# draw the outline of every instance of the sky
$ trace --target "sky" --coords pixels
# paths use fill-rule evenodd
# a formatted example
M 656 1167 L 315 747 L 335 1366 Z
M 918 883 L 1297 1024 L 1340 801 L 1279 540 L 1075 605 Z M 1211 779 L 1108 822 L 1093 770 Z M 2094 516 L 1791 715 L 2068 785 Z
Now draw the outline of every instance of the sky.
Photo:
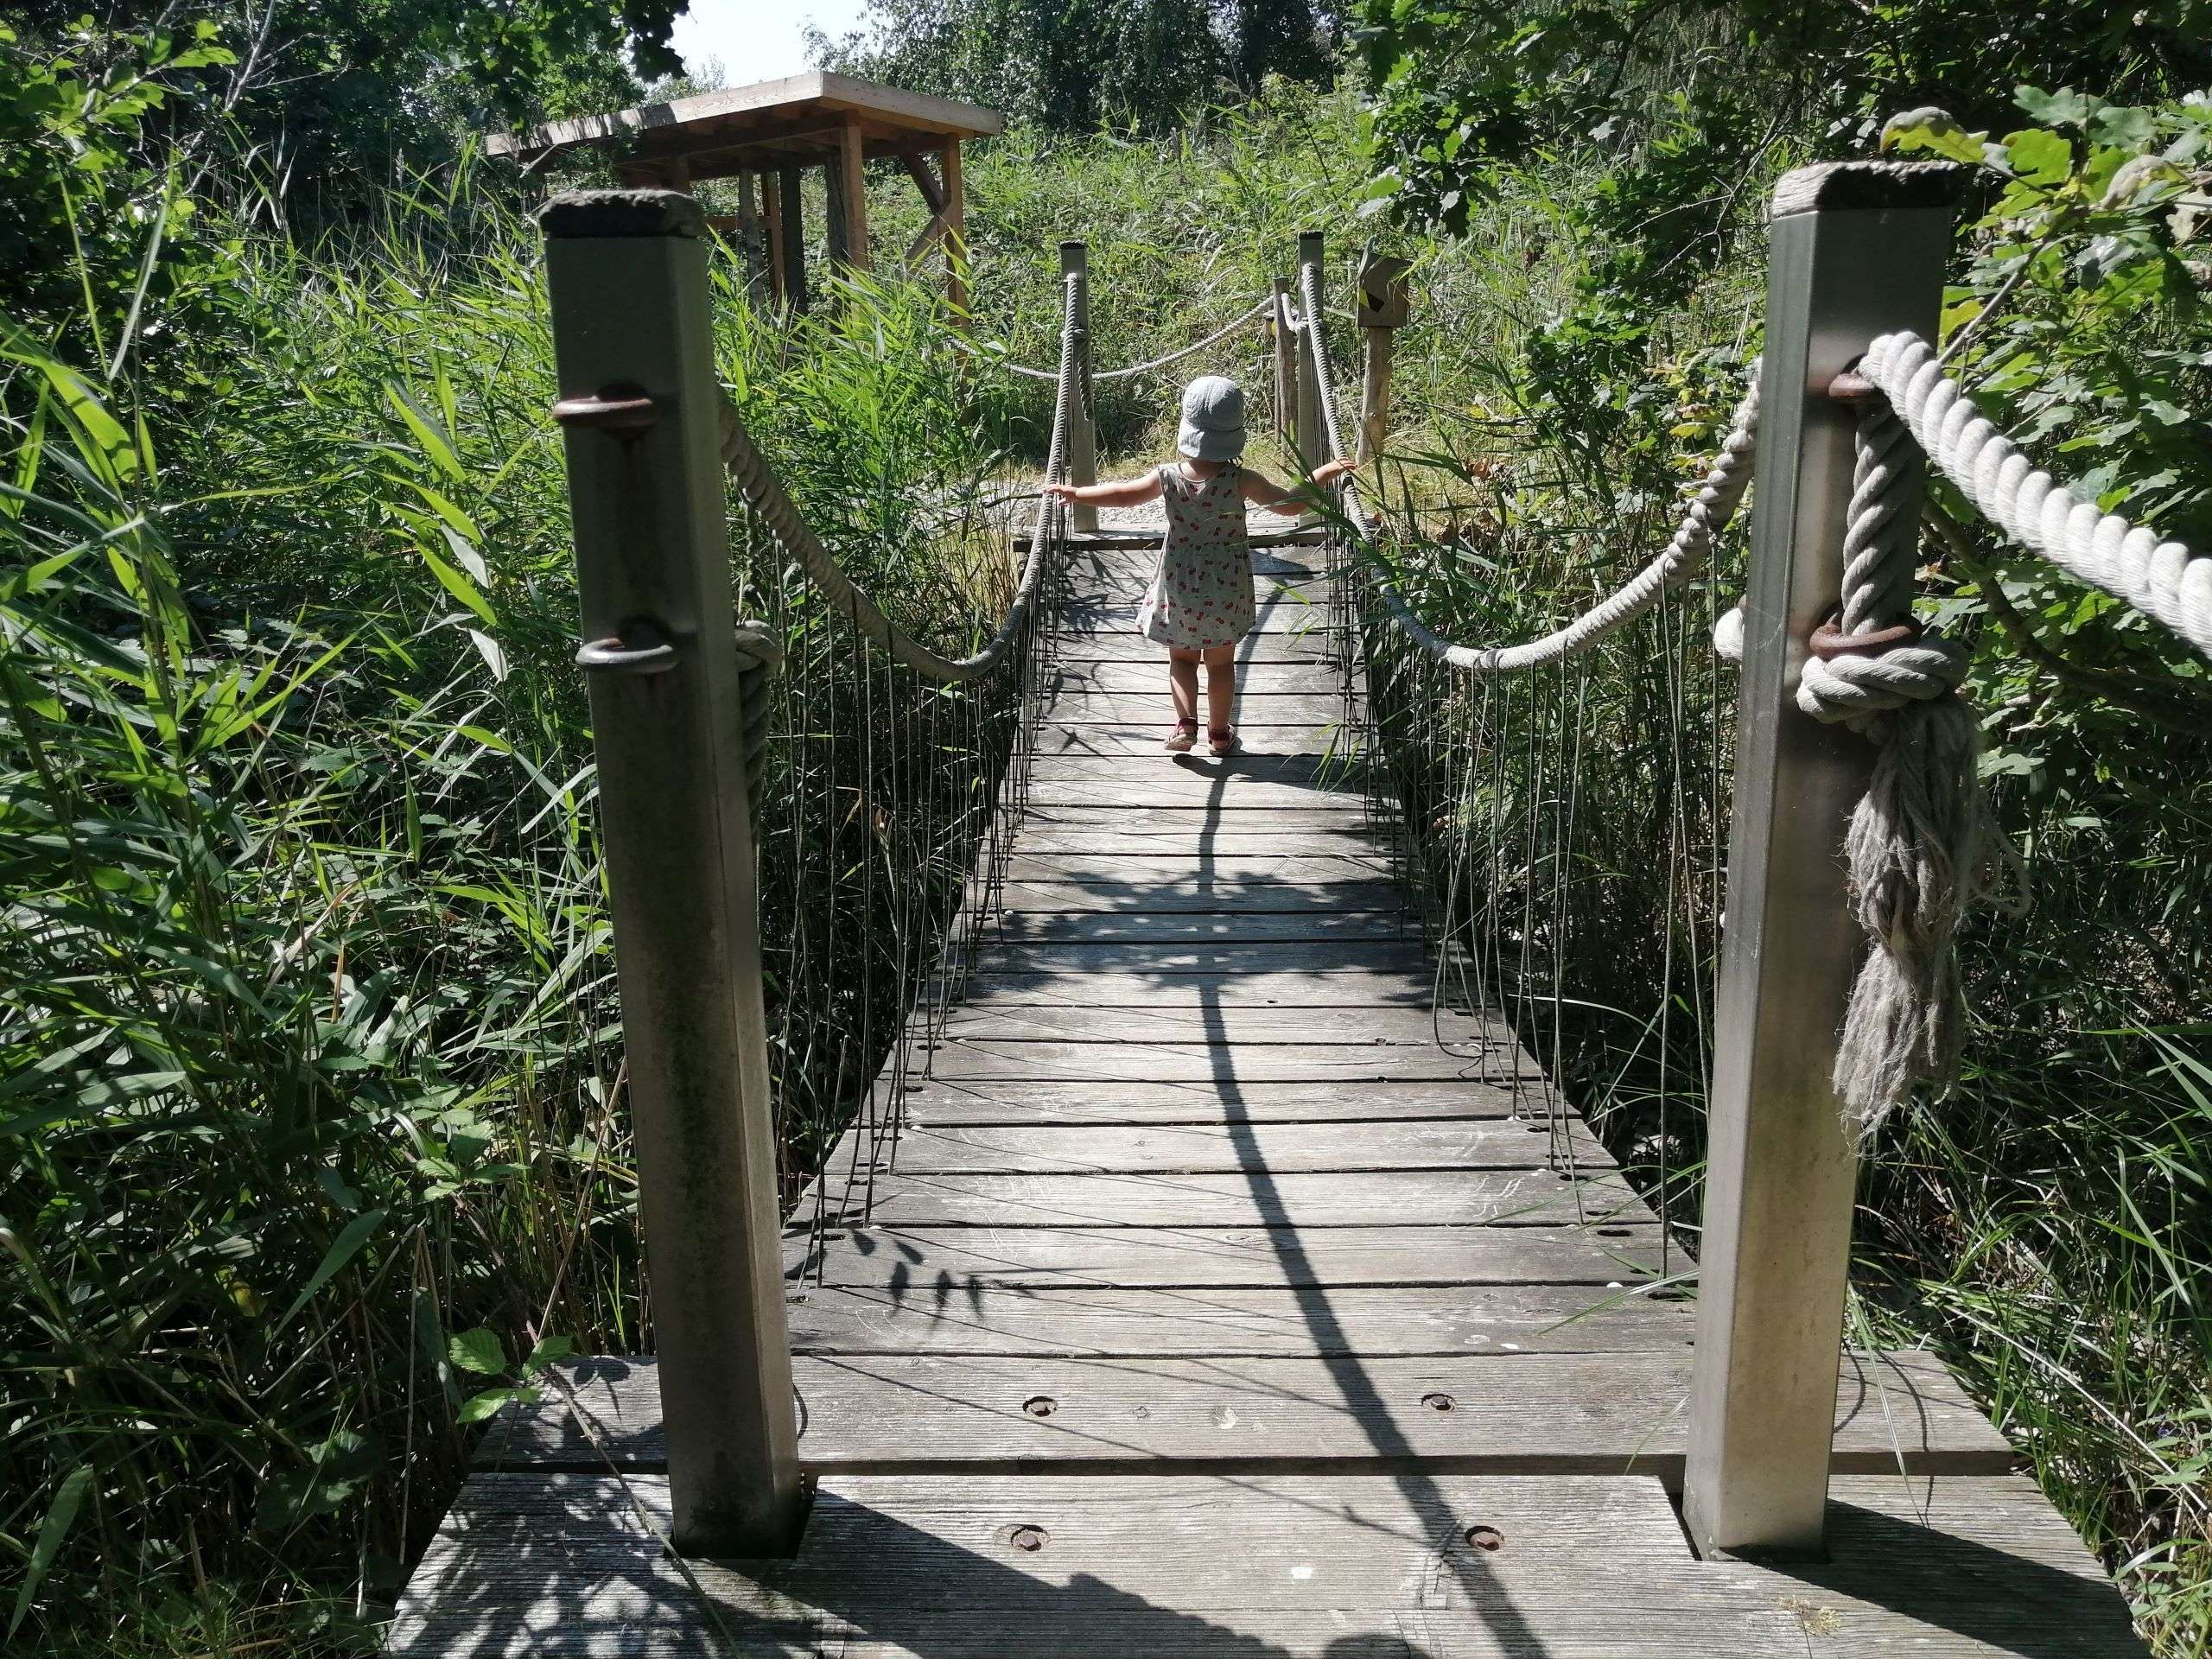
M 672 45 L 694 73 L 709 59 L 719 60 L 726 84 L 740 85 L 803 73 L 809 69 L 802 30 L 810 21 L 834 36 L 856 28 L 866 9 L 866 0 L 692 0 L 688 10 L 674 21 Z

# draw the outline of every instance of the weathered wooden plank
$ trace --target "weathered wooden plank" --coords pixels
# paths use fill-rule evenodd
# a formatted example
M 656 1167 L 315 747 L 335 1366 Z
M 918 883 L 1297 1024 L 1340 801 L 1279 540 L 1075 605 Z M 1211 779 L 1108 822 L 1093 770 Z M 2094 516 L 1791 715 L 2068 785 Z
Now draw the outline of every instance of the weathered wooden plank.
M 1319 1359 L 1070 1359 L 890 1357 L 802 1358 L 794 1363 L 804 1408 L 801 1457 L 816 1471 L 946 1471 L 1049 1466 L 1071 1474 L 1208 1467 L 1248 1471 L 1316 1469 L 1342 1475 L 1386 1469 L 1443 1473 L 1642 1474 L 1677 1484 L 1685 1444 L 1690 1349 L 1646 1353 L 1522 1354 L 1328 1363 Z M 1924 1354 L 1841 1359 L 1834 1467 L 1846 1473 L 1995 1474 L 2009 1471 L 2015 1454 L 1938 1361 Z M 505 1410 L 480 1446 L 479 1462 L 492 1466 L 652 1470 L 665 1462 L 652 1359 L 579 1360 L 566 1372 L 601 1438 L 596 1450 L 556 1400 Z
M 1405 906 L 1402 891 L 1395 883 L 1381 880 L 1299 881 L 1279 879 L 1228 881 L 1180 866 L 1161 866 L 1148 873 L 1123 862 L 1118 874 L 1079 880 L 1009 879 L 1000 889 L 1000 905 L 1007 912 L 1113 912 L 1152 913 L 1303 914 L 1396 913 Z
M 1500 1045 L 1466 1053 L 1412 1046 L 1348 1045 L 1242 1048 L 1228 1044 L 1100 1044 L 1001 1043 L 980 1039 L 948 1041 L 932 1053 L 926 1074 L 932 1081 L 1207 1081 L 1233 1086 L 1245 1082 L 1340 1080 L 1369 1083 L 1378 1095 L 1403 1080 L 1463 1080 L 1495 1084 L 1516 1075 L 1531 1080 L 1540 1075 L 1531 1062 Z M 1387 1115 L 1387 1106 L 1376 1101 L 1376 1115 Z
M 1153 709 L 1146 721 L 1117 726 L 1052 722 L 1043 727 L 1039 741 L 1039 764 L 1064 758 L 1117 763 L 1131 758 L 1166 758 L 1168 753 L 1162 746 L 1173 723 L 1171 710 L 1163 707 Z M 1336 765 L 1357 759 L 1357 745 L 1338 728 L 1310 722 L 1267 723 L 1249 721 L 1238 724 L 1239 754 L 1249 759 L 1303 758 L 1316 760 L 1332 756 Z M 1213 759 L 1202 749 L 1195 752 L 1207 763 Z
M 949 1038 L 1069 1042 L 1122 1042 L 1135 1033 L 1147 1041 L 1228 1043 L 1241 1047 L 1353 1044 L 1469 1048 L 1477 1043 L 1510 1044 L 1513 1033 L 1503 1020 L 1448 1010 L 1433 1015 L 1426 1008 L 1328 1007 L 1298 1010 L 1241 1005 L 1212 1009 L 1179 1006 L 1099 1004 L 1042 1007 L 1003 1001 L 986 994 L 950 1009 L 941 1029 Z
M 1351 939 L 1322 942 L 1046 942 L 993 945 L 977 964 L 977 976 L 1130 974 L 1224 977 L 1240 975 L 1296 976 L 1346 979 L 1396 976 L 1426 985 L 1431 972 L 1426 951 L 1415 937 L 1402 943 Z
M 594 1659 L 696 1659 L 702 1654 L 836 1656 L 836 1659 L 1003 1659 L 1011 1653 L 1065 1659 L 1529 1659 L 1530 1656 L 1573 1655 L 1578 1659 L 1662 1659 L 1692 1652 L 1705 1659 L 1760 1659 L 1808 1652 L 1812 1637 L 1849 1630 L 1853 1655 L 1911 1654 L 1921 1659 L 1980 1659 L 2054 1654 L 2048 1631 L 2076 1628 L 2088 1613 L 2071 1602 L 2024 1606 L 1994 1591 L 1961 1605 L 1933 1592 L 1902 1609 L 1894 1598 L 1808 1598 L 1781 1579 L 1750 1588 L 1715 1582 L 1669 1602 L 1672 1583 L 1646 1577 L 1640 1599 L 1452 1610 L 1243 1609 L 1177 1613 L 1170 1589 L 1152 1597 L 1125 1595 L 1109 1611 L 1086 1605 L 875 1610 L 833 1614 L 798 1604 L 770 1616 L 719 1608 L 710 1618 L 689 1590 L 655 1585 L 639 1597 L 652 1611 L 632 1613 L 626 1580 L 597 1581 L 588 1600 L 555 1593 L 522 1608 L 499 1604 L 410 1620 L 391 1653 L 410 1656 L 592 1656 Z M 2107 1588 L 2094 1610 L 2101 1620 L 2067 1659 L 2143 1658 L 2111 1622 L 2117 1595 Z
M 1157 661 L 1149 663 L 1118 660 L 1087 663 L 1063 658 L 1052 670 L 1047 693 L 1058 696 L 1068 691 L 1165 691 L 1168 678 L 1164 652 Z M 1240 668 L 1237 677 L 1240 696 L 1294 695 L 1334 696 L 1339 690 L 1339 677 L 1333 666 L 1306 663 L 1259 663 Z
M 1341 805 L 1358 809 L 1363 798 L 1357 786 L 1349 784 L 1324 788 L 1303 782 L 1280 782 L 1264 779 L 1218 777 L 1211 769 L 1219 763 L 1210 758 L 1161 754 L 1156 761 L 1133 759 L 1109 773 L 1071 778 L 1039 776 L 1030 786 L 1029 800 L 1033 807 L 1156 808 L 1181 806 L 1224 814 L 1318 810 Z
M 1062 728 L 1091 726 L 1173 725 L 1174 715 L 1164 671 L 1156 685 L 1122 690 L 1087 690 L 1073 685 L 1060 688 L 1050 701 L 1045 718 L 1050 727 Z M 1237 705 L 1235 717 L 1240 729 L 1247 724 L 1262 727 L 1301 725 L 1319 732 L 1338 726 L 1344 714 L 1342 698 L 1333 696 L 1270 692 L 1255 694 Z
M 1389 1171 L 1354 1173 L 1287 1173 L 1256 1178 L 1241 1174 L 906 1175 L 877 1193 L 873 1216 L 861 1217 L 857 1202 L 836 1216 L 840 1224 L 863 1220 L 887 1225 L 1366 1226 L 1402 1224 L 1413 1218 L 1434 1225 L 1548 1225 L 1592 1220 L 1650 1224 L 1657 1219 L 1619 1178 L 1599 1172 L 1573 1181 L 1549 1173 Z
M 1336 1080 L 1153 1082 L 960 1081 L 922 1078 L 913 1082 L 906 1104 L 916 1119 L 936 1124 L 1323 1123 L 1328 1122 L 1541 1115 L 1545 1092 L 1539 1079 L 1510 1083 L 1475 1081 L 1396 1081 L 1385 1092 L 1368 1083 Z
M 1086 911 L 1009 911 L 999 918 L 995 936 L 1007 947 L 1051 942 L 1091 943 L 1113 941 L 1150 945 L 1244 942 L 1395 941 L 1408 936 L 1407 923 L 1397 912 L 1340 912 L 1308 908 L 1291 912 L 1215 911 L 1209 912 Z
M 1176 857 L 1201 866 L 1216 859 L 1268 855 L 1328 855 L 1372 852 L 1381 848 L 1379 839 L 1348 823 L 1309 830 L 1281 826 L 1271 821 L 1240 823 L 1231 817 L 1191 826 L 1157 825 L 1122 833 L 1101 823 L 1040 823 L 1024 831 L 1020 844 L 1028 854 L 1101 855 L 1124 849 L 1135 856 Z
M 963 1294 L 969 1287 L 1095 1284 L 1161 1288 L 1373 1284 L 1629 1284 L 1662 1270 L 1660 1230 L 1651 1227 L 1467 1228 L 1389 1227 L 1319 1230 L 1301 1234 L 1285 1229 L 1159 1229 L 855 1227 L 813 1230 L 803 1205 L 785 1233 L 786 1277 L 837 1287 L 921 1287 Z M 1668 1265 L 1677 1274 L 1687 1266 L 1679 1250 Z
M 1304 1611 L 1337 1638 L 1346 1609 L 1376 1618 L 1384 1636 L 1450 1637 L 1433 1649 L 1359 1645 L 1351 1653 L 1737 1654 L 1745 1635 L 1781 1638 L 1768 1652 L 1802 1655 L 1834 1641 L 1846 1651 L 2056 1653 L 2037 1633 L 2063 1639 L 2066 1654 L 2137 1653 L 2119 1597 L 2080 1541 L 2024 1478 L 1968 1475 L 1934 1481 L 1924 1497 L 1897 1479 L 1844 1475 L 1832 1484 L 1829 1560 L 1783 1568 L 1693 1559 L 1659 1480 L 1632 1476 L 1250 1477 L 1101 1475 L 1080 1483 L 1030 1476 L 834 1475 L 824 1480 L 794 1559 L 692 1567 L 688 1580 L 655 1546 L 670 1513 L 662 1477 L 485 1471 L 474 1478 L 426 1555 L 418 1583 L 467 1580 L 471 1612 L 509 1606 L 557 1642 L 564 1599 L 544 1567 L 565 1562 L 598 1620 L 646 1621 L 688 1606 L 710 1629 L 696 1592 L 711 1597 L 721 1616 L 789 1624 L 812 1612 L 869 1645 L 897 1641 L 931 1654 L 912 1620 L 953 1613 L 990 1630 L 1027 1616 L 1108 1620 L 1124 1638 L 1178 1621 L 1212 1627 L 1212 1644 L 1190 1650 L 1250 1656 L 1252 1643 L 1226 1628 L 1255 1608 Z M 1471 1650 L 1456 1620 L 1475 1612 L 1497 1637 L 1535 1636 L 1570 1609 L 1599 1620 L 1560 1649 L 1510 1641 Z M 1688 1611 L 1713 1627 L 1686 1649 L 1646 1645 Z M 1101 1652 L 1071 1623 L 1059 1627 L 1078 1647 L 1004 1648 L 1020 1653 Z M 435 1604 L 417 1592 L 400 1618 L 400 1637 Z M 1745 1618 L 1761 1610 L 1783 1617 L 1778 1630 Z M 1484 1550 L 1468 1537 L 1478 1527 L 1496 1541 Z
M 1033 806 L 1116 804 L 1119 792 L 1135 788 L 1147 791 L 1129 804 L 1164 807 L 1287 807 L 1294 810 L 1363 806 L 1361 783 L 1346 763 L 1320 757 L 1239 751 L 1217 758 L 1202 749 L 1176 755 L 1160 748 L 1157 734 L 1152 749 L 1140 753 L 1098 758 L 1040 758 L 1034 766 L 1030 798 Z
M 1227 757 L 1215 757 L 1202 748 L 1177 757 L 1154 748 L 1160 765 L 1132 766 L 1124 757 L 1057 752 L 1048 747 L 1034 760 L 1033 779 L 1052 781 L 1114 779 L 1133 775 L 1166 782 L 1173 770 L 1229 789 L 1259 782 L 1300 785 L 1337 793 L 1352 793 L 1358 786 L 1351 758 L 1269 751 L 1249 742 Z
M 1122 968 L 1064 971 L 1027 952 L 1024 963 L 1000 963 L 992 952 L 982 958 L 968 983 L 969 1002 L 976 1007 L 1122 1007 L 1150 998 L 1161 1013 L 1211 1013 L 1235 1008 L 1427 1008 L 1437 986 L 1427 967 L 1287 969 L 1271 972 L 1264 964 L 1243 964 L 1223 974 L 1187 971 L 1166 977 L 1140 971 L 1133 962 Z M 1446 1007 L 1455 1007 L 1455 985 L 1447 977 L 1441 988 Z
M 1388 821 L 1370 820 L 1358 797 L 1307 794 L 1307 804 L 1294 808 L 1270 807 L 1246 815 L 1210 802 L 1152 800 L 1107 805 L 1092 801 L 1033 803 L 1023 817 L 1022 839 L 1071 827 L 1108 830 L 1129 837 L 1132 851 L 1139 851 L 1147 835 L 1163 832 L 1187 837 L 1231 830 L 1246 835 L 1272 830 L 1293 835 L 1331 831 L 1357 836 L 1365 833 L 1371 823 Z
M 1615 1291 L 1589 1285 L 1169 1289 L 1088 1287 L 983 1287 L 875 1289 L 802 1287 L 786 1299 L 793 1354 L 892 1354 L 1169 1357 L 1352 1356 L 1361 1359 L 1478 1353 L 1645 1351 L 1683 1346 L 1693 1329 L 1687 1301 L 1654 1300 L 1630 1285 Z
M 1394 1169 L 1522 1170 L 1546 1168 L 1571 1153 L 1580 1168 L 1610 1168 L 1614 1161 L 1578 1120 L 1562 1120 L 1555 1135 L 1541 1123 L 1514 1119 L 1402 1120 L 1325 1124 L 993 1127 L 931 1124 L 918 1112 L 876 1160 L 879 1182 L 915 1175 L 995 1173 L 1311 1172 Z M 856 1131 L 849 1131 L 823 1165 L 837 1184 L 855 1164 Z

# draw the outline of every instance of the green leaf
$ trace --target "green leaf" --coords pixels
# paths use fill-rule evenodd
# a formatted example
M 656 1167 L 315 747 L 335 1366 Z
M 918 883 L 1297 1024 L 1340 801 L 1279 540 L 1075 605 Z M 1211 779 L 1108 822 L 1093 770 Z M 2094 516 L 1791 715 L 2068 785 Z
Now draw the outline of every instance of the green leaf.
M 1985 134 L 1967 134 L 1942 109 L 1929 106 L 1907 111 L 1891 118 L 1883 130 L 1880 141 L 1881 149 L 1929 150 L 1948 158 L 1978 167 L 1985 163 Z
M 2060 135 L 2039 129 L 2030 129 L 2008 135 L 2004 142 L 2008 164 L 2014 175 L 2033 184 L 2054 187 L 2065 181 L 2072 175 L 2074 158 L 2072 145 Z
M 555 1361 L 572 1355 L 575 1351 L 574 1342 L 568 1336 L 548 1336 L 537 1343 L 523 1363 L 520 1370 L 524 1376 L 533 1376 Z
M 92 1465 L 79 1463 L 60 1483 L 42 1522 L 17 1595 L 8 1632 L 13 1637 L 29 1612 L 38 1587 L 64 1542 L 93 1478 Z
M 2031 118 L 2046 125 L 2079 125 L 2084 122 L 2101 101 L 2066 89 L 2052 93 L 2024 85 L 2016 89 L 2015 102 Z
M 462 573 L 448 564 L 426 546 L 418 545 L 418 551 L 442 586 L 488 626 L 496 626 L 496 616 L 486 601 Z
M 507 1363 L 503 1344 L 496 1333 L 486 1328 L 479 1328 L 453 1336 L 448 1341 L 448 1357 L 457 1368 L 481 1375 L 498 1375 L 505 1372 Z
M 272 1475 L 257 1493 L 255 1526 L 265 1531 L 286 1531 L 319 1516 L 333 1514 L 366 1484 L 379 1465 L 376 1446 L 359 1433 L 341 1429 L 325 1440 L 307 1448 L 308 1468 Z
M 447 437 L 439 432 L 426 416 L 415 404 L 409 394 L 397 382 L 387 385 L 388 399 L 410 429 L 424 452 L 439 469 L 455 480 L 465 480 L 467 473 Z
M 271 1334 L 287 1325 L 345 1264 L 349 1262 L 386 1217 L 387 1211 L 380 1207 L 356 1216 L 340 1233 L 299 1294 L 271 1329 Z
M 491 1416 L 503 1406 L 511 1402 L 524 1403 L 534 1402 L 538 1397 L 538 1391 L 531 1386 L 498 1388 L 480 1392 L 468 1398 L 458 1410 L 456 1421 L 462 1425 L 474 1424 Z

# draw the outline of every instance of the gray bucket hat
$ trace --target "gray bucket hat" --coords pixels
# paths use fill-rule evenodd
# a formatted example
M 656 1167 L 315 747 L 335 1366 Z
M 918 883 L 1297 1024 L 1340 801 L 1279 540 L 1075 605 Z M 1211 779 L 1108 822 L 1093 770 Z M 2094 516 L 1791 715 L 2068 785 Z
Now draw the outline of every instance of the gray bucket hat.
M 1178 448 L 1185 456 L 1211 461 L 1230 461 L 1240 455 L 1245 445 L 1244 396 L 1240 385 L 1226 377 L 1209 374 L 1190 382 L 1183 395 Z

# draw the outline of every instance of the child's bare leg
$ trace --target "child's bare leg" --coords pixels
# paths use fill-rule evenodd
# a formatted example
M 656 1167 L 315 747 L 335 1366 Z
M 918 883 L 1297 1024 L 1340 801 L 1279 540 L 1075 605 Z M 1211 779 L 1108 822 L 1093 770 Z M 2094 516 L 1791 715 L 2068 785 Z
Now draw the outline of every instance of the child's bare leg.
M 1179 723 L 1196 723 L 1199 652 L 1179 647 L 1169 647 L 1171 690 Z
M 1236 684 L 1235 657 L 1236 646 L 1232 644 L 1210 648 L 1203 654 L 1207 671 L 1207 698 L 1210 729 L 1217 734 L 1230 729 L 1234 709 Z

